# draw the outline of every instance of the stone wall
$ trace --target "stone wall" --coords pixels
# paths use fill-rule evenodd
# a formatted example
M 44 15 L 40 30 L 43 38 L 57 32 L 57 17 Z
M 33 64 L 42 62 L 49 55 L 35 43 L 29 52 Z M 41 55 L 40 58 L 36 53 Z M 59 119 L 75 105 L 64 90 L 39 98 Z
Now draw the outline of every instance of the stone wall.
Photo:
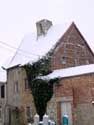
M 31 115 L 33 119 L 33 115 L 34 116 L 36 112 L 33 99 L 32 94 L 30 88 L 27 88 L 26 90 L 25 85 L 25 81 L 27 78 L 26 73 L 24 69 L 24 68 L 17 66 L 19 67 L 15 67 L 8 70 L 8 74 L 7 89 L 7 97 L 8 99 L 7 104 L 11 110 L 15 110 L 16 106 L 19 109 L 20 113 L 20 118 L 22 119 L 21 122 L 22 120 L 25 124 L 27 121 L 27 108 L 30 107 L 31 111 Z M 14 88 L 15 90 L 15 82 L 18 82 L 18 90 L 19 91 L 15 92 Z
M 47 110 L 47 114 L 48 114 L 50 119 L 55 121 L 56 122 L 57 122 L 56 118 L 57 120 L 57 108 L 56 99 L 54 95 L 53 96 L 49 102 L 48 101 Z

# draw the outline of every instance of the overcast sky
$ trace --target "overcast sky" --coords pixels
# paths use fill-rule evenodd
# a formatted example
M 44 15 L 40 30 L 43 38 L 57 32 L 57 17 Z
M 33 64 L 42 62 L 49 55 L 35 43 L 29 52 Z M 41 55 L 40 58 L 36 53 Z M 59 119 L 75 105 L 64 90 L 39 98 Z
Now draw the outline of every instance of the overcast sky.
M 66 22 L 70 22 L 74 21 L 81 32 L 84 36 L 85 38 L 91 46 L 93 49 L 94 47 L 94 13 L 93 15 L 94 9 L 94 0 L 0 0 L 0 41 L 2 41 L 13 46 L 18 47 L 24 35 L 30 32 L 34 32 L 35 28 L 35 22 L 41 19 L 46 18 L 51 20 L 55 24 L 62 24 Z M 10 48 L 0 42 L 0 65 L 4 64 L 6 61 L 8 57 L 13 55 L 15 51 L 15 49 Z

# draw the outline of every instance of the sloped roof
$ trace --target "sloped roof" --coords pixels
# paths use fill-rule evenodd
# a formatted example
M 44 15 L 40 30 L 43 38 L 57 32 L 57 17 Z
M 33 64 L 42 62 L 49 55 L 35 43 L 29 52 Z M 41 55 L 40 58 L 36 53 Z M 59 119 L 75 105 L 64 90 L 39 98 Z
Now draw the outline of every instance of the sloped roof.
M 69 27 L 72 24 L 70 23 L 66 23 L 62 25 L 55 25 L 51 26 L 51 27 L 48 31 L 46 35 L 43 35 L 38 38 L 37 39 L 37 34 L 35 33 L 30 33 L 25 36 L 22 41 L 20 46 L 15 55 L 10 62 L 5 65 L 4 67 L 9 68 L 19 64 L 22 65 L 23 65 L 29 62 L 31 63 L 36 61 L 43 56 L 47 54 L 50 49 L 54 48 L 55 45 L 66 31 Z M 24 52 L 24 53 L 22 52 L 23 50 Z
M 0 69 L 0 82 L 6 82 L 7 80 L 7 76 L 6 71 L 1 68 Z
M 55 70 L 53 72 L 46 76 L 41 77 L 39 78 L 45 79 L 49 79 L 60 78 L 64 78 L 68 77 L 77 76 L 81 75 L 94 73 L 94 64 L 89 64 L 91 65 L 84 65 L 75 67 L 67 68 L 63 69 Z
M 15 55 L 12 59 L 10 58 L 7 63 L 3 66 L 8 69 L 9 68 L 13 67 L 17 65 L 23 65 L 29 62 L 31 63 L 36 61 L 43 56 L 47 54 L 49 50 L 55 47 L 56 43 L 58 43 L 60 39 L 68 29 L 73 23 L 64 23 L 66 24 L 59 25 L 55 25 L 51 26 L 51 27 L 48 31 L 46 35 L 41 36 L 38 38 L 37 39 L 37 34 L 35 33 L 30 33 L 25 36 L 22 41 L 20 46 Z M 93 73 L 94 71 L 93 72 L 94 65 L 84 65 L 86 66 L 75 67 L 64 69 L 59 70 L 55 70 L 53 73 L 46 77 L 67 77 L 71 76 L 80 75 L 84 74 Z M 6 79 L 6 75 L 5 71 L 1 73 L 3 73 L 4 74 L 0 76 L 0 81 L 5 81 Z M 87 71 L 86 69 L 87 67 Z

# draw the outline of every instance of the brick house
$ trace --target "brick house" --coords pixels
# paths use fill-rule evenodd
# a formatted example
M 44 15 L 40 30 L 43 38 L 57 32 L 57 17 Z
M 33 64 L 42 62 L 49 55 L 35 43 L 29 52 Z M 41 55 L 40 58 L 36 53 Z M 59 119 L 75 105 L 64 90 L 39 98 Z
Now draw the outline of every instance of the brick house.
M 54 112 L 56 112 L 57 121 L 58 125 L 61 125 L 62 117 L 65 113 L 66 114 L 69 116 L 69 125 L 73 125 L 71 124 L 78 125 L 82 124 L 85 125 L 93 125 L 94 123 L 94 106 L 93 102 L 94 98 L 94 70 L 93 72 L 94 66 L 94 55 L 89 47 L 87 43 L 79 31 L 74 23 L 72 23 L 72 24 L 65 33 L 60 39 L 58 43 L 56 45 L 52 59 L 52 69 L 60 71 L 59 70 L 63 69 L 62 76 L 60 70 L 61 80 L 61 85 L 59 86 L 55 86 L 54 91 L 55 94 L 52 101 L 55 100 L 54 107 Z M 48 112 L 50 115 L 52 107 L 48 105 L 50 107 L 48 108 L 49 110 Z M 57 76 L 59 76 L 59 72 L 58 71 Z M 80 71 L 82 70 L 83 72 Z M 67 70 L 67 75 L 66 73 Z M 92 68 L 92 72 L 91 70 Z
M 66 26 L 66 28 L 62 27 L 61 28 L 62 30 L 55 29 L 53 25 L 52 27 L 52 22 L 46 20 L 42 20 L 37 23 L 37 38 L 32 36 L 31 37 L 27 36 L 29 38 L 23 40 L 24 45 L 21 47 L 28 47 L 23 49 L 25 50 L 30 50 L 34 53 L 31 58 L 33 62 L 35 60 L 38 58 L 35 53 L 41 55 L 43 51 L 45 55 L 54 45 L 54 51 L 51 62 L 51 66 L 52 70 L 59 70 L 63 69 L 63 73 L 71 71 L 71 72 L 77 70 L 82 69 L 85 71 L 85 68 L 89 68 L 89 70 L 85 72 L 80 73 L 77 72 L 73 74 L 74 73 L 68 74 L 70 75 L 61 76 L 61 82 L 60 86 L 55 86 L 54 89 L 54 95 L 53 97 L 48 104 L 47 111 L 47 112 L 52 120 L 53 119 L 58 123 L 56 124 L 61 125 L 62 117 L 62 115 L 66 114 L 69 115 L 69 121 L 70 125 L 74 124 L 75 125 L 81 125 L 79 124 L 88 125 L 93 125 L 94 119 L 93 121 L 94 111 L 93 101 L 94 97 L 94 89 L 93 84 L 94 78 L 93 76 L 94 72 L 91 70 L 94 66 L 93 67 L 94 61 L 94 56 L 90 48 L 85 40 L 74 23 L 70 25 Z M 25 64 L 25 63 L 30 61 L 30 57 L 29 59 L 24 58 L 24 59 L 20 58 L 20 60 L 15 62 L 18 56 L 19 58 L 20 56 L 18 52 L 17 54 L 12 62 L 11 66 L 8 67 L 7 72 L 7 83 L 8 101 L 9 109 L 11 109 L 9 112 L 11 115 L 11 111 L 17 109 L 15 110 L 19 109 L 22 111 L 20 112 L 21 120 L 23 116 L 23 120 L 26 124 L 28 119 L 26 115 L 28 109 L 30 114 L 30 108 L 31 106 L 32 117 L 35 113 L 35 110 L 32 95 L 29 89 L 25 90 L 26 85 L 27 77 L 24 69 L 19 65 L 17 64 Z M 32 41 L 33 45 L 34 45 L 38 46 L 37 47 L 34 51 L 34 47 L 31 48 L 30 43 Z M 14 118 L 12 117 L 14 116 L 10 115 L 11 119 Z M 23 48 L 20 47 L 20 48 L 19 52 Z M 35 43 L 33 43 L 34 40 Z M 25 60 L 25 62 L 22 61 Z

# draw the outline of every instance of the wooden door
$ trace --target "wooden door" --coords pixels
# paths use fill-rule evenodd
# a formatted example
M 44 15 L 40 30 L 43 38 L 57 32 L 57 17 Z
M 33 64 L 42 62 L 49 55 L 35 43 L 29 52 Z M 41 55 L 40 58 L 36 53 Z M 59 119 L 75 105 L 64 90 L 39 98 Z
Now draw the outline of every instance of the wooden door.
M 69 123 L 68 125 L 72 125 L 72 110 L 71 103 L 69 102 L 62 102 L 61 105 L 61 117 L 63 117 L 63 115 L 68 115 Z

